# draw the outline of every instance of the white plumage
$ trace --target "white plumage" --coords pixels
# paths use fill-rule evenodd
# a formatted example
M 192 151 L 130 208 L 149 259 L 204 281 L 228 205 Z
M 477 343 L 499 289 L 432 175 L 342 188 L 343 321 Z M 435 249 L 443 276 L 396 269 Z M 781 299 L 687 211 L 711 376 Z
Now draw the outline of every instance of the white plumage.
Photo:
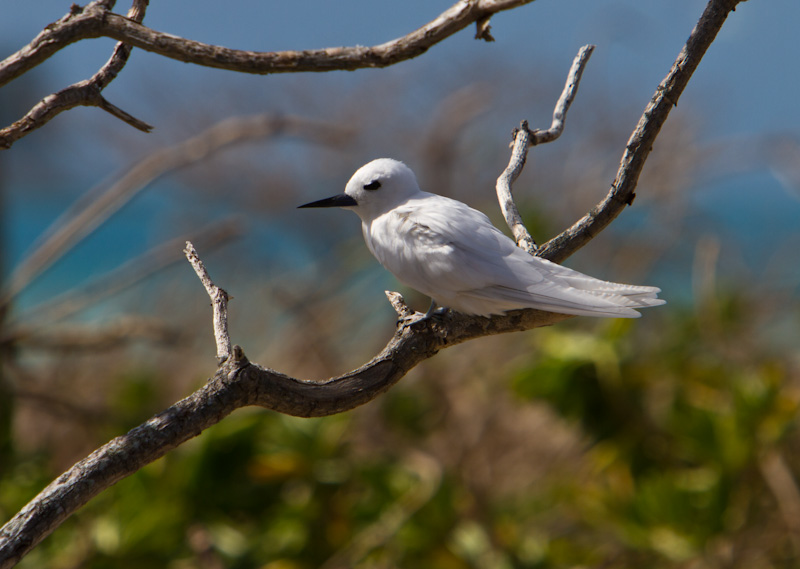
M 658 287 L 636 286 L 602 281 L 529 254 L 494 226 L 484 214 L 459 201 L 420 190 L 414 174 L 404 163 L 382 157 L 360 168 L 348 182 L 344 194 L 304 205 L 300 207 L 342 207 L 353 210 L 361 217 L 363 233 L 367 246 L 380 263 L 406 285 L 432 298 L 437 304 L 460 312 L 487 316 L 521 308 L 531 308 L 572 315 L 616 317 L 640 317 L 635 309 L 660 305 L 666 302 L 657 298 Z

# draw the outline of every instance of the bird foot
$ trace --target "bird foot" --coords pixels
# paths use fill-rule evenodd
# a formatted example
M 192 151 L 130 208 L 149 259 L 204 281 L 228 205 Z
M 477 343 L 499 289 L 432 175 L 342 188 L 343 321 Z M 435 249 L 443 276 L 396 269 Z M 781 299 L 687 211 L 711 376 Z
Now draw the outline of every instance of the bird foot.
M 426 313 L 414 312 L 413 314 L 403 317 L 398 320 L 398 325 L 403 329 L 418 323 L 423 322 L 435 317 L 440 317 L 447 313 L 449 309 L 445 307 L 438 307 L 433 302 Z

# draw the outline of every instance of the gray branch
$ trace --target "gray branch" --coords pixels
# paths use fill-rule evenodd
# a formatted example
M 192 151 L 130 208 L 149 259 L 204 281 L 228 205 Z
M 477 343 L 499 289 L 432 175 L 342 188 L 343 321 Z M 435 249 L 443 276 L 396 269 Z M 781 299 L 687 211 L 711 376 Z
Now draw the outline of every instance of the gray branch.
M 228 293 L 214 284 L 207 271 L 204 264 L 198 255 L 193 244 L 187 240 L 184 251 L 185 255 L 207 292 L 212 301 L 213 313 L 213 328 L 217 351 L 217 358 L 218 364 L 222 364 L 231 356 L 232 346 L 228 330 L 228 314 L 227 305 L 229 298 Z
M 111 103 L 102 96 L 103 89 L 114 80 L 127 62 L 132 48 L 128 44 L 118 43 L 106 64 L 90 79 L 76 83 L 56 93 L 49 95 L 37 104 L 23 117 L 8 127 L 0 129 L 0 149 L 10 148 L 13 143 L 33 131 L 43 126 L 60 113 L 78 106 L 95 106 L 100 108 L 143 132 L 149 132 L 152 127 Z M 50 26 L 42 32 L 27 46 L 0 63 L 0 86 L 20 75 L 49 57 L 47 48 L 53 48 L 53 42 L 58 43 L 61 36 L 60 30 L 76 23 L 80 26 L 85 26 L 84 13 L 94 16 L 105 12 L 113 7 L 114 2 L 107 0 L 95 0 L 82 10 L 74 4 L 70 14 Z M 132 22 L 142 22 L 149 0 L 133 0 L 133 4 L 126 17 Z M 3 71 L 7 74 L 6 79 L 2 80 Z
M 194 136 L 172 146 L 158 149 L 137 162 L 129 170 L 115 178 L 107 187 L 101 186 L 70 208 L 48 230 L 30 255 L 12 272 L 7 282 L 0 286 L 0 309 L 6 305 L 35 278 L 62 256 L 67 251 L 93 231 L 109 217 L 153 181 L 170 172 L 199 162 L 220 149 L 235 144 L 279 135 L 300 136 L 307 140 L 326 144 L 343 141 L 351 135 L 351 130 L 331 123 L 290 115 L 262 114 L 232 117 L 216 123 Z
M 73 513 L 97 494 L 215 424 L 239 407 L 254 405 L 291 415 L 306 417 L 331 415 L 349 410 L 370 401 L 386 391 L 416 365 L 443 349 L 475 338 L 550 325 L 569 316 L 527 309 L 487 318 L 450 313 L 440 321 L 425 321 L 413 326 L 400 328 L 381 352 L 361 367 L 338 377 L 317 381 L 296 379 L 249 362 L 238 345 L 232 348 L 230 355 L 204 387 L 123 436 L 114 439 L 75 465 L 49 485 L 0 530 L 0 569 L 7 569 L 15 564 Z M 728 15 L 741 0 L 711 0 L 669 74 L 657 91 L 630 140 L 615 184 L 607 199 L 569 230 L 543 246 L 537 253 L 548 258 L 562 260 L 588 241 L 614 218 L 625 204 L 629 204 L 644 162 L 663 122 Z M 472 1 L 456 5 L 466 10 L 475 6 L 500 6 L 509 3 Z M 409 311 L 398 294 L 392 293 L 389 297 L 398 313 Z
M 103 88 L 114 79 L 127 60 L 132 46 L 183 62 L 246 73 L 259 74 L 313 72 L 385 67 L 420 55 L 436 44 L 474 23 L 477 27 L 476 38 L 490 41 L 489 20 L 493 14 L 521 6 L 534 0 L 461 0 L 426 25 L 404 36 L 373 47 L 354 46 L 295 51 L 259 52 L 232 49 L 203 43 L 156 31 L 141 24 L 147 0 L 136 0 L 126 17 L 112 12 L 113 0 L 95 0 L 82 8 L 74 4 L 70 13 L 46 28 L 25 47 L 0 62 L 0 87 L 45 61 L 70 44 L 89 38 L 109 37 L 120 41 L 110 61 L 91 79 L 71 86 L 42 100 L 26 116 L 0 131 L 0 149 L 7 148 L 33 130 L 37 129 L 62 112 L 78 106 L 97 106 L 138 129 L 148 132 L 152 127 L 106 101 L 101 95 Z
M 540 247 L 537 255 L 555 262 L 561 262 L 585 245 L 614 220 L 626 206 L 632 205 L 639 177 L 659 133 L 671 110 L 675 106 L 698 65 L 729 15 L 742 0 L 710 0 L 669 72 L 659 85 L 643 113 L 625 148 L 616 177 L 606 197 L 581 219 L 569 228 Z
M 518 246 L 535 255 L 538 247 L 526 228 L 513 200 L 511 186 L 518 177 L 524 167 L 529 147 L 541 143 L 551 142 L 557 139 L 563 131 L 567 111 L 575 97 L 583 70 L 595 46 L 587 45 L 581 48 L 574 59 L 561 95 L 555 105 L 551 127 L 543 131 L 537 130 L 533 131 L 529 130 L 527 121 L 522 122 L 520 128 L 515 130 L 511 156 L 508 166 L 497 180 L 496 191 L 502 212 Z

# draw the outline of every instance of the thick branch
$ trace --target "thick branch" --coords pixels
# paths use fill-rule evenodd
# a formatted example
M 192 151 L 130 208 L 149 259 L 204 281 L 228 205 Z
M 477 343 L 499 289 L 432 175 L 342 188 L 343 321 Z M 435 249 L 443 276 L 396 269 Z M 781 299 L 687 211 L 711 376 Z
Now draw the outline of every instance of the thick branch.
M 106 36 L 136 47 L 184 62 L 241 72 L 259 74 L 318 71 L 349 70 L 372 67 L 383 67 L 421 55 L 429 48 L 475 22 L 482 21 L 484 26 L 492 14 L 521 6 L 534 0 L 477 0 L 459 1 L 432 21 L 407 35 L 373 47 L 338 47 L 297 51 L 259 52 L 231 49 L 186 39 L 150 29 L 133 20 L 110 12 L 106 2 L 96 0 L 80 11 L 76 11 L 48 27 L 27 46 L 0 63 L 0 86 L 15 78 L 42 62 L 67 45 L 83 39 Z
M 306 417 L 331 415 L 352 409 L 369 401 L 387 390 L 419 362 L 430 357 L 443 348 L 486 335 L 525 330 L 557 322 L 569 316 L 533 310 L 522 310 L 491 319 L 451 315 L 442 324 L 430 323 L 423 327 L 405 328 L 396 334 L 382 352 L 362 367 L 341 376 L 321 381 L 304 381 L 249 363 L 237 346 L 233 348 L 232 355 L 203 388 L 123 436 L 114 439 L 71 468 L 47 487 L 0 530 L 0 569 L 10 568 L 75 511 L 100 492 L 220 421 L 236 409 L 254 404 L 282 413 Z
M 586 215 L 566 230 L 540 247 L 536 255 L 560 263 L 587 243 L 614 220 L 627 205 L 631 205 L 635 197 L 634 191 L 645 162 L 651 151 L 657 137 L 671 110 L 675 106 L 699 63 L 729 15 L 742 0 L 710 0 L 667 76 L 662 81 L 640 119 L 627 144 L 615 179 L 607 196 Z

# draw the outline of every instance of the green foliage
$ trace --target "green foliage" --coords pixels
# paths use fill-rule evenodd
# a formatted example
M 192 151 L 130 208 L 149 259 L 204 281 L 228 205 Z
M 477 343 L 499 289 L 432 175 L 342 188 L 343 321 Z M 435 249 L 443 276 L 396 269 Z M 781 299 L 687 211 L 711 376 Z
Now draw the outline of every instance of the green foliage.
M 800 402 L 792 359 L 749 338 L 735 299 L 722 304 L 718 314 L 680 314 L 655 325 L 621 320 L 568 322 L 513 338 L 524 358 L 515 360 L 505 384 L 487 388 L 513 394 L 522 408 L 546 404 L 581 447 L 574 461 L 543 463 L 545 474 L 529 484 L 502 491 L 508 472 L 498 470 L 488 484 L 477 483 L 471 470 L 489 458 L 467 459 L 476 448 L 461 440 L 459 430 L 445 432 L 457 397 L 470 397 L 471 380 L 459 376 L 457 393 L 448 392 L 447 382 L 424 381 L 400 386 L 363 411 L 325 419 L 303 420 L 255 410 L 239 412 L 96 498 L 26 558 L 20 567 L 169 568 L 211 567 L 293 569 L 324 567 L 505 568 L 591 567 L 793 567 L 797 551 L 781 509 L 798 494 L 774 473 L 798 471 L 796 417 Z M 19 455 L 0 477 L 0 509 L 8 517 L 54 476 L 45 455 Z M 113 403 L 116 433 L 136 423 L 160 395 L 140 374 L 128 374 Z M 497 439 L 488 428 L 479 440 L 491 447 L 507 442 Z M 466 427 L 491 420 L 470 415 Z M 544 430 L 527 436 L 545 439 L 555 434 Z M 428 369 L 438 374 L 435 360 Z

